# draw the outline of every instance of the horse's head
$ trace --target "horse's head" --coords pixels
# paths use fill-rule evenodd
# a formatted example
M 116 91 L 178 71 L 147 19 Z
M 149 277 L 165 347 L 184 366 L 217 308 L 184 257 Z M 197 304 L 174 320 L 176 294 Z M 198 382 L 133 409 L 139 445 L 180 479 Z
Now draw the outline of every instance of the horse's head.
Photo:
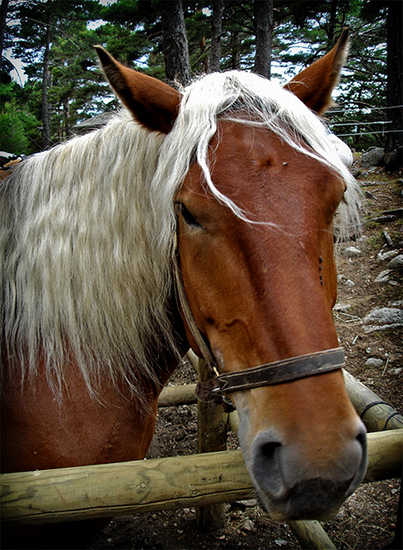
M 173 136 L 178 126 L 184 134 L 181 153 L 185 157 L 182 182 L 175 191 L 174 202 L 177 220 L 179 276 L 190 312 L 184 324 L 189 344 L 199 354 L 202 341 L 212 355 L 221 373 L 245 372 L 263 364 L 286 374 L 285 380 L 267 385 L 249 386 L 230 393 L 240 416 L 239 436 L 248 469 L 263 503 L 273 517 L 278 519 L 317 518 L 336 509 L 361 481 L 366 467 L 365 430 L 347 396 L 340 368 L 332 370 L 333 355 L 317 353 L 338 347 L 338 342 L 331 311 L 336 299 L 336 273 L 333 252 L 333 217 L 345 194 L 348 181 L 320 122 L 310 109 L 320 114 L 326 109 L 346 52 L 347 40 L 345 34 L 331 52 L 288 83 L 286 91 L 252 75 L 244 86 L 238 73 L 207 76 L 197 97 L 189 87 L 182 98 L 174 89 L 120 65 L 103 50 L 99 51 L 106 75 L 117 93 L 138 121 L 150 129 Z M 218 80 L 231 92 L 213 108 Z M 295 358 L 295 368 L 284 363 L 274 364 L 288 358 Z M 207 115 L 200 115 L 204 101 L 209 105 Z M 208 125 L 207 131 L 200 130 L 196 145 L 192 141 L 203 125 Z M 297 373 L 293 378 L 289 373 L 290 368 Z

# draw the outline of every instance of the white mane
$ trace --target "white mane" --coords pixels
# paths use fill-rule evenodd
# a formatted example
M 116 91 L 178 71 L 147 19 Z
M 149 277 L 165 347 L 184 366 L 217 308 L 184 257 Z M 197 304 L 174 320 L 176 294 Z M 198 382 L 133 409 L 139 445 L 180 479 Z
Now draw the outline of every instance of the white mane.
M 185 89 L 179 115 L 172 131 L 166 137 L 143 129 L 124 111 L 101 129 L 31 157 L 2 186 L 0 193 L 0 276 L 2 280 L 4 332 L 9 354 L 19 352 L 24 377 L 35 370 L 39 353 L 44 358 L 49 382 L 57 391 L 63 388 L 63 365 L 73 355 L 81 370 L 90 392 L 96 392 L 96 381 L 108 374 L 112 382 L 123 378 L 135 392 L 139 370 L 152 379 L 157 356 L 166 348 L 175 349 L 174 337 L 167 311 L 167 304 L 172 292 L 172 239 L 175 228 L 173 199 L 187 172 L 195 153 L 211 191 L 240 217 L 244 215 L 235 204 L 220 194 L 211 179 L 207 159 L 208 144 L 217 127 L 217 117 L 232 118 L 236 109 L 250 112 L 255 124 L 264 124 L 295 148 L 320 160 L 341 174 L 347 182 L 347 205 L 343 205 L 342 227 L 358 223 L 358 204 L 356 187 L 351 176 L 335 152 L 324 126 L 298 99 L 278 85 L 252 74 L 240 72 L 208 74 Z M 308 143 L 313 152 L 308 154 L 302 143 Z

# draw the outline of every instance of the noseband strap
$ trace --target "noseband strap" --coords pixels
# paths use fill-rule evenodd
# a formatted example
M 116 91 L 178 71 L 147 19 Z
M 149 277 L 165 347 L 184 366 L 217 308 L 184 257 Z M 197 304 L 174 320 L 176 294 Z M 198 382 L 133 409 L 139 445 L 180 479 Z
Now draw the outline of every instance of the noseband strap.
M 206 381 L 197 383 L 196 394 L 200 400 L 222 402 L 227 394 L 239 391 L 243 391 L 265 386 L 280 384 L 330 372 L 341 369 L 344 365 L 344 352 L 341 347 L 293 357 L 265 364 L 239 371 L 222 374 L 218 372 L 213 354 L 208 343 L 204 338 L 196 324 L 185 294 L 179 263 L 178 253 L 175 239 L 174 247 L 175 253 L 175 259 L 174 266 L 177 296 L 184 318 L 197 345 L 211 372 L 212 378 Z
M 264 364 L 259 366 L 239 371 L 222 374 L 205 382 L 198 384 L 197 393 L 198 397 L 203 400 L 216 400 L 216 396 L 220 399 L 227 394 L 239 391 L 243 391 L 265 386 L 280 384 L 326 373 L 341 369 L 344 365 L 344 352 L 342 348 L 338 348 L 330 349 L 309 354 L 297 356 L 286 359 Z

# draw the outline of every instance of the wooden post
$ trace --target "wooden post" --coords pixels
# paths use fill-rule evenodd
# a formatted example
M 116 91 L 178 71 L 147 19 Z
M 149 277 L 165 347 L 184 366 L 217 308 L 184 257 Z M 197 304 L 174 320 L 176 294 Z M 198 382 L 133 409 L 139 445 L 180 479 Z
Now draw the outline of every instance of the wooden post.
M 227 424 L 227 416 L 224 412 L 223 405 L 212 402 L 206 402 L 198 401 L 198 453 L 221 451 L 226 450 Z M 225 518 L 224 503 L 200 507 L 197 511 L 197 522 L 199 529 L 206 530 L 214 530 L 222 528 L 225 523 Z M 211 377 L 211 373 L 204 359 L 199 359 L 198 365 L 199 381 L 206 381 Z
M 300 520 L 288 522 L 288 524 L 300 543 L 301 547 L 305 550 L 336 550 L 336 548 L 319 521 L 315 520 L 305 521 L 307 520 Z

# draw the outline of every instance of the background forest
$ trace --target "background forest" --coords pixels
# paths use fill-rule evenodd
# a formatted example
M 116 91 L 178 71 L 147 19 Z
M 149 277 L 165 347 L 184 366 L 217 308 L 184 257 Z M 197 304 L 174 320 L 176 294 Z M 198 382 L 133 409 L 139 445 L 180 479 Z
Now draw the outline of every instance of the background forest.
M 367 149 L 370 145 L 381 145 L 390 151 L 402 146 L 403 135 L 402 60 L 403 1 L 397 0 L 257 0 L 245 2 L 226 0 L 199 1 L 194 0 L 2 0 L 0 14 L 0 150 L 28 154 L 48 147 L 80 130 L 80 122 L 118 107 L 99 69 L 93 45 L 100 43 L 122 62 L 164 80 L 185 84 L 194 76 L 207 71 L 241 68 L 279 79 L 284 83 L 300 70 L 330 49 L 344 26 L 348 26 L 353 34 L 350 54 L 339 89 L 337 104 L 327 117 L 332 131 L 357 150 Z M 15 71 L 9 76 L 17 60 L 23 63 L 23 70 Z

